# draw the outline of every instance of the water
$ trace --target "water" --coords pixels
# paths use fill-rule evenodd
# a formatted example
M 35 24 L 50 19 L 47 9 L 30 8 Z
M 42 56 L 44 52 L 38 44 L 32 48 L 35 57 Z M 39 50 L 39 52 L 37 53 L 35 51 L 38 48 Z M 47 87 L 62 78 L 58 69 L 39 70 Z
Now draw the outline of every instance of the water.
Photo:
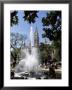
M 30 33 L 30 39 L 31 47 L 30 45 L 31 52 L 29 52 L 29 50 L 27 48 L 21 51 L 23 52 L 22 55 L 24 52 L 25 58 L 21 60 L 17 66 L 15 68 L 15 73 L 28 72 L 32 72 L 30 71 L 34 72 L 32 71 L 37 72 L 38 70 L 39 61 L 38 56 L 38 50 L 35 46 L 34 48 L 34 35 L 33 28 L 31 26 Z
M 30 33 L 30 44 L 31 42 L 30 46 L 31 44 L 30 48 L 26 48 L 22 49 L 22 51 L 23 59 L 19 61 L 18 65 L 16 65 L 15 70 L 14 78 L 15 76 L 15 78 L 19 78 L 22 79 L 20 78 L 24 79 L 22 78 L 27 79 L 47 79 L 51 78 L 49 74 L 49 69 L 48 71 L 49 67 L 46 71 L 46 69 L 44 70 L 41 69 L 39 59 L 38 52 L 38 48 L 34 47 L 34 33 L 32 28 L 31 26 Z M 60 79 L 61 75 L 62 74 L 58 75 Z

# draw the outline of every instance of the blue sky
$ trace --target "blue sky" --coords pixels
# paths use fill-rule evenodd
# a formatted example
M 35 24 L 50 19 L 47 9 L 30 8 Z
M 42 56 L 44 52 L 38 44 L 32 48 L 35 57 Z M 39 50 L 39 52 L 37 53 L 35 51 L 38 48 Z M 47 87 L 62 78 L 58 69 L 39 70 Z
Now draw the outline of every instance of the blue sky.
M 24 16 L 23 11 L 19 10 L 21 11 L 18 11 L 18 14 L 17 14 L 19 18 L 19 21 L 18 25 L 15 25 L 11 27 L 11 32 L 23 34 L 23 35 L 27 35 L 27 38 L 29 38 L 30 28 L 32 25 L 34 31 L 36 28 L 37 27 L 39 35 L 39 40 L 40 42 L 44 42 L 45 41 L 43 37 L 42 39 L 42 34 L 44 33 L 42 24 L 41 20 L 42 22 L 42 17 L 45 17 L 47 12 L 48 11 L 39 11 L 38 14 L 38 18 L 36 18 L 36 22 L 34 24 L 30 24 L 26 21 L 24 21 L 23 16 Z

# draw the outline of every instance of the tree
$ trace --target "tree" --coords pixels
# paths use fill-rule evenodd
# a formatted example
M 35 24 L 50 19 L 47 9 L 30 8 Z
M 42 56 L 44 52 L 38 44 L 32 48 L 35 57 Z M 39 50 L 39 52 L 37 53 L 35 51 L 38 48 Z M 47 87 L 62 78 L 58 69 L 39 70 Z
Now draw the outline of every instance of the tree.
M 61 41 L 59 40 L 55 41 L 54 41 L 51 46 L 52 46 L 53 50 L 53 56 L 56 60 L 61 61 Z
M 44 17 L 42 18 L 43 28 L 44 26 L 43 30 L 44 32 L 43 37 L 45 38 L 46 37 L 50 39 L 50 41 L 53 41 L 52 45 L 53 49 L 58 50 L 60 51 L 58 51 L 56 57 L 57 55 L 60 57 L 57 59 L 61 60 L 59 58 L 61 58 L 61 11 L 50 11 L 52 12 L 48 12 L 46 17 Z
M 51 54 L 52 50 L 51 46 L 47 44 L 41 43 L 39 47 L 40 55 L 41 64 L 42 63 L 47 63 L 50 59 L 51 61 Z
M 11 33 L 11 39 L 10 37 L 11 43 L 11 47 L 14 48 L 18 48 L 23 46 L 21 45 L 24 45 L 26 39 L 27 39 L 26 35 L 24 35 L 17 33 Z
M 61 11 L 52 11 L 48 13 L 47 12 L 47 16 L 42 18 L 42 21 L 44 28 L 43 27 L 44 32 L 43 37 L 47 37 L 48 38 L 52 41 L 52 40 L 56 41 L 57 40 L 61 40 Z
M 35 23 L 36 19 L 37 17 L 38 19 L 38 14 L 37 16 L 38 11 L 24 11 L 24 15 L 23 19 L 31 24 L 31 23 Z M 18 22 L 19 20 L 17 15 L 18 11 L 11 11 L 10 16 L 10 20 L 11 26 L 18 24 Z
M 23 17 L 25 21 L 28 21 L 30 23 L 35 23 L 35 21 L 38 16 L 37 15 L 38 11 L 24 11 L 24 17 Z
M 11 60 L 13 60 L 15 64 L 16 64 L 16 63 L 20 56 L 22 46 L 24 46 L 26 38 L 27 38 L 24 34 L 24 37 L 22 34 L 16 33 L 11 33 L 10 43 L 11 49 Z M 14 64 L 14 66 L 15 66 L 15 65 Z
M 10 16 L 10 22 L 11 26 L 18 24 L 18 16 L 17 15 L 18 11 L 11 11 Z

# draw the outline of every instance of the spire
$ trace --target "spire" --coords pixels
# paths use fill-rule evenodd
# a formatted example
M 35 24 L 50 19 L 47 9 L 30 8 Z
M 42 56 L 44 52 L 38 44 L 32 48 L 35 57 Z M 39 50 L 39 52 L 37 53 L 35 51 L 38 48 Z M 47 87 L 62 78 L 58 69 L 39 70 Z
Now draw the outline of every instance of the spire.
M 34 46 L 37 47 L 39 46 L 39 38 L 37 26 L 36 27 L 34 34 Z
M 38 30 L 37 25 L 35 31 L 35 36 L 39 37 L 38 36 Z

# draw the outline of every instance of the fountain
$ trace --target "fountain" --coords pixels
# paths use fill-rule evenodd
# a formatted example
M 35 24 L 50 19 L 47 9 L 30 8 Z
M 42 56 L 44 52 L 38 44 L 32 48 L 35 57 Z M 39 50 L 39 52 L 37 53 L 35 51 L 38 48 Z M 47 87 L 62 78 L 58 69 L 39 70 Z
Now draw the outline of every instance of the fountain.
M 31 26 L 30 33 L 30 41 L 31 45 L 30 43 L 31 47 L 30 45 L 31 52 L 31 54 L 27 48 L 21 51 L 23 51 L 25 55 L 25 58 L 21 60 L 20 60 L 19 64 L 15 67 L 15 74 L 18 75 L 26 75 L 24 74 L 29 75 L 30 74 L 31 76 L 31 72 L 33 75 L 33 72 L 37 72 L 38 70 L 39 63 L 38 56 L 38 50 L 35 46 L 34 48 L 34 34 L 33 29 Z
M 34 39 L 37 40 L 34 38 L 34 34 L 32 26 L 30 29 L 30 44 L 29 48 L 26 48 L 22 49 L 22 51 L 23 59 L 19 61 L 18 65 L 16 65 L 14 72 L 11 74 L 13 74 L 12 78 L 16 78 L 20 79 L 18 78 L 23 79 L 45 79 L 56 78 L 54 73 L 56 72 L 54 71 L 52 70 L 54 70 L 52 66 L 51 65 L 47 67 L 49 68 L 41 67 L 40 65 L 39 58 L 38 54 L 39 56 L 38 51 L 38 47 L 35 47 L 38 45 L 34 46 L 35 42 L 34 44 Z M 57 78 L 61 77 L 61 72 L 59 76 L 58 74 L 59 77 Z

